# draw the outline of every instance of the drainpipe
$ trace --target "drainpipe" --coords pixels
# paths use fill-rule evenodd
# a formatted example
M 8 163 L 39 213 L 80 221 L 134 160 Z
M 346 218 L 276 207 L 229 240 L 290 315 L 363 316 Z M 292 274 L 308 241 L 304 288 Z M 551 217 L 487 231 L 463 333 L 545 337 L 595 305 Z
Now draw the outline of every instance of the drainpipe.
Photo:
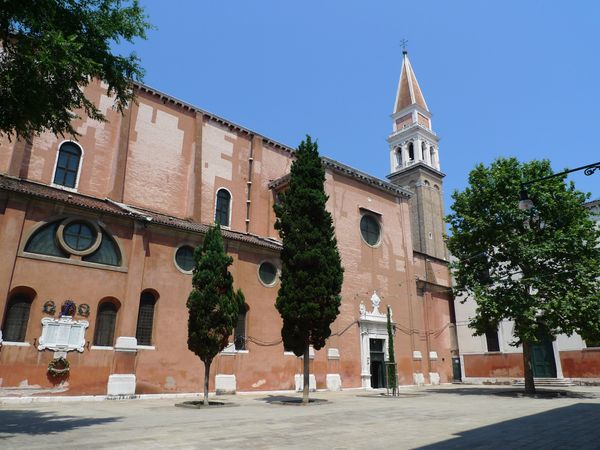
M 246 212 L 246 217 L 245 221 L 246 227 L 246 233 L 249 233 L 250 229 L 250 220 L 251 198 L 252 179 L 253 173 L 253 159 L 254 151 L 253 153 L 254 141 L 254 137 L 255 137 L 252 133 L 250 136 L 250 152 L 248 160 L 248 170 L 247 189 Z

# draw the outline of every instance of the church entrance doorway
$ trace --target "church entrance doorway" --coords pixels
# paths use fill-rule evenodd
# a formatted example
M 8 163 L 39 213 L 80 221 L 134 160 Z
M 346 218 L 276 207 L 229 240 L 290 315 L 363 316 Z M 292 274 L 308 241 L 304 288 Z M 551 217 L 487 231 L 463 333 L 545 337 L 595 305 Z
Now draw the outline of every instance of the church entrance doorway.
M 551 337 L 546 334 L 540 336 L 539 342 L 532 345 L 532 362 L 534 377 L 539 378 L 556 378 L 557 373 Z
M 382 388 L 386 387 L 384 369 L 385 371 L 385 360 L 384 339 L 369 339 L 370 349 L 370 363 L 371 385 L 372 388 Z

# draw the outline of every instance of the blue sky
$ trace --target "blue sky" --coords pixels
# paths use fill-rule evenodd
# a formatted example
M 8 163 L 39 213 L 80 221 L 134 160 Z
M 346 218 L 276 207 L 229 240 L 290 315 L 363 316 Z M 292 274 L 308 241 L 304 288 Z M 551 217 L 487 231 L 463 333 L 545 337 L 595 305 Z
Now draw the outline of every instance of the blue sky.
M 549 158 L 555 171 L 600 161 L 599 127 L 600 123 L 600 2 L 592 1 L 372 1 L 330 0 L 293 2 L 274 0 L 182 1 L 140 0 L 157 29 L 150 32 L 148 41 L 137 41 L 133 47 L 146 69 L 145 83 L 295 148 L 306 133 L 318 139 L 322 154 L 384 179 L 389 172 L 389 152 L 386 140 L 391 131 L 391 115 L 401 64 L 401 39 L 408 39 L 409 56 L 433 116 L 433 128 L 441 138 L 440 153 L 447 210 L 452 190 L 465 188 L 469 171 L 479 162 L 487 164 L 501 156 L 516 156 L 522 160 Z M 600 173 L 587 177 L 581 172 L 570 177 L 579 189 L 592 193 L 592 198 L 600 198 Z

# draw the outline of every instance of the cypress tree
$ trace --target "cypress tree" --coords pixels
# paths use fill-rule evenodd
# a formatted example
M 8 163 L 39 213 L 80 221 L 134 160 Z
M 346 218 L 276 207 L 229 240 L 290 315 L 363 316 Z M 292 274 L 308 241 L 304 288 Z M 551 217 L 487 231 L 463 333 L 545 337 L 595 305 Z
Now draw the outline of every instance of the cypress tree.
M 392 388 L 392 394 L 395 395 L 398 393 L 395 357 L 393 335 L 391 319 L 391 308 L 388 304 L 387 309 L 387 322 L 388 344 L 388 361 L 387 365 L 388 385 L 388 389 Z
M 194 252 L 195 265 L 193 273 L 192 289 L 187 302 L 187 307 L 189 311 L 188 330 L 188 348 L 193 352 L 203 361 L 205 369 L 204 380 L 204 405 L 208 406 L 208 393 L 210 366 L 215 356 L 227 346 L 229 338 L 236 324 L 239 313 L 244 304 L 244 296 L 241 290 L 233 291 L 233 278 L 227 269 L 232 263 L 233 259 L 225 253 L 219 224 L 209 229 L 202 243 Z
M 331 214 L 326 209 L 327 196 L 324 189 L 325 173 L 318 151 L 318 146 L 308 135 L 305 141 L 301 142 L 295 155 L 296 159 L 292 165 L 289 187 L 281 196 L 282 202 L 274 207 L 277 218 L 275 226 L 278 230 L 283 241 L 281 256 L 282 266 L 281 283 L 276 304 L 283 320 L 282 335 L 285 348 L 294 352 L 296 356 L 304 356 L 303 403 L 308 403 L 309 381 L 309 345 L 321 350 L 331 333 L 330 326 L 339 313 L 341 299 L 339 295 L 343 280 L 343 270 L 335 236 Z

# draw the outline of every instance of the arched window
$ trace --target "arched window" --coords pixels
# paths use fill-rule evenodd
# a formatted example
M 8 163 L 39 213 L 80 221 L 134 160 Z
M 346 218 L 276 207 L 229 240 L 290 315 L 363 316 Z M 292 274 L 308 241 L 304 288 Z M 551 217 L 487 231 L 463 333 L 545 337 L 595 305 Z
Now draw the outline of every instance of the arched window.
M 7 306 L 2 329 L 3 337 L 3 341 L 14 342 L 24 342 L 28 323 L 32 299 L 25 294 L 14 294 L 9 300 Z
M 110 301 L 103 301 L 98 307 L 94 337 L 94 345 L 99 346 L 113 346 L 114 340 L 114 333 L 118 308 L 116 304 Z
M 422 142 L 421 149 L 421 158 L 424 162 L 426 158 L 426 146 L 425 142 Z
M 234 344 L 236 350 L 246 350 L 246 322 L 248 307 L 246 304 L 244 304 L 239 314 L 237 323 L 234 332 Z
M 432 165 L 435 165 L 435 150 L 433 146 L 431 146 L 430 149 L 430 160 Z
M 231 194 L 225 189 L 220 189 L 217 193 L 216 205 L 215 216 L 215 223 L 218 223 L 222 226 L 229 226 L 230 207 L 231 199 Z
M 154 312 L 156 300 L 156 297 L 150 292 L 146 291 L 141 294 L 136 332 L 136 336 L 138 345 L 152 345 L 152 336 Z
M 401 148 L 398 148 L 396 151 L 396 165 L 398 166 L 402 166 L 402 152 Z
M 53 183 L 59 185 L 75 189 L 77 181 L 77 177 L 79 169 L 81 156 L 82 152 L 79 146 L 72 142 L 66 142 L 60 145 Z
M 410 161 L 413 161 L 414 159 L 414 145 L 411 141 L 408 145 L 408 157 Z

